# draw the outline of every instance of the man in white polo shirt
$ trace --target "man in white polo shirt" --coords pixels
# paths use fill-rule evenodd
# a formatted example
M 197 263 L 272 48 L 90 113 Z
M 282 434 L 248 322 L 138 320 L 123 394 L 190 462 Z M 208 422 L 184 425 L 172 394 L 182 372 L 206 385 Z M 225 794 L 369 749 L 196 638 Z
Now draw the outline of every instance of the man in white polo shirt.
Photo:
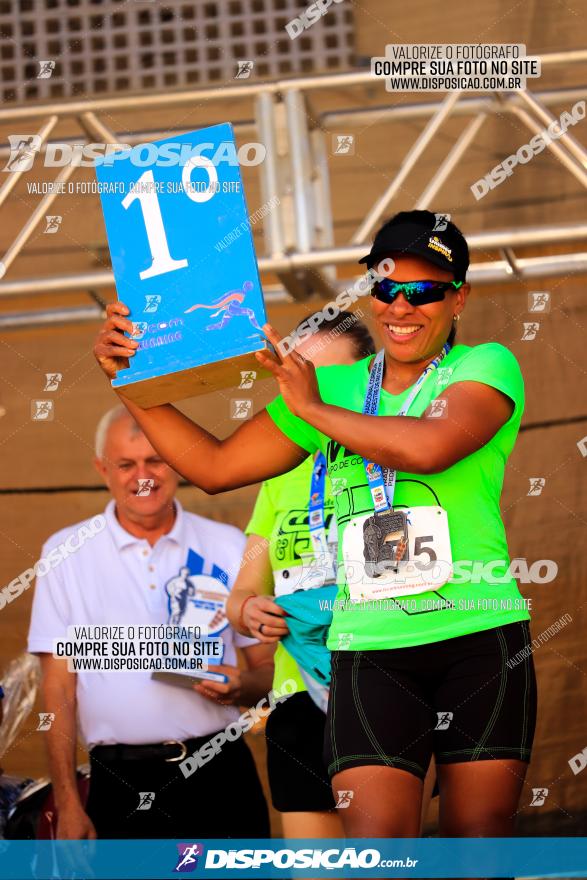
M 43 708 L 56 716 L 45 734 L 58 814 L 58 838 L 160 838 L 269 837 L 267 808 L 251 754 L 242 738 L 225 742 L 218 754 L 186 778 L 178 764 L 240 716 L 239 706 L 250 706 L 266 696 L 272 687 L 272 649 L 233 631 L 224 614 L 224 601 L 238 571 L 246 539 L 238 529 L 184 511 L 175 497 L 178 475 L 163 462 L 122 405 L 106 414 L 97 428 L 95 464 L 113 496 L 103 515 L 53 534 L 42 549 L 43 559 L 66 541 L 69 553 L 36 582 L 28 649 L 41 655 Z M 186 688 L 151 678 L 152 671 L 68 671 L 67 661 L 53 656 L 54 640 L 67 638 L 68 627 L 122 626 L 147 627 L 181 621 L 187 625 L 206 625 L 208 634 L 222 639 L 224 653 L 216 670 L 226 676 L 226 683 L 209 681 Z M 91 782 L 86 810 L 80 802 L 75 781 L 77 718 L 83 740 L 90 750 Z M 247 669 L 238 669 L 235 646 L 242 648 Z

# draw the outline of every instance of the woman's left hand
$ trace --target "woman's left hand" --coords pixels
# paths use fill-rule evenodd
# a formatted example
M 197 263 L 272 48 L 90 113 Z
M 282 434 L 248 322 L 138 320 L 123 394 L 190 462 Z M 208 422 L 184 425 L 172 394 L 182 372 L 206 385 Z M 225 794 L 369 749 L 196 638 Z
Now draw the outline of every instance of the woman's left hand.
M 287 406 L 294 415 L 304 418 L 311 407 L 322 403 L 315 371 L 313 364 L 294 349 L 289 353 L 279 357 L 267 350 L 256 352 L 256 358 L 263 367 L 271 372 L 279 383 L 280 391 Z M 267 338 L 278 352 L 282 337 L 267 323 L 263 328 Z

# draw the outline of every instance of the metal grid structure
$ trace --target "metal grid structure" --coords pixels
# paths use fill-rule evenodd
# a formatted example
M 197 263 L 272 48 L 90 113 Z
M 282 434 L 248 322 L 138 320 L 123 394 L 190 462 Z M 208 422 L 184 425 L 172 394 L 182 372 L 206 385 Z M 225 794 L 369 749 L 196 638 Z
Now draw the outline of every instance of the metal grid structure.
M 277 196 L 280 206 L 264 219 L 265 253 L 259 256 L 260 272 L 277 274 L 281 285 L 264 288 L 268 301 L 305 297 L 311 290 L 332 297 L 343 283 L 336 278 L 336 266 L 356 262 L 376 226 L 425 149 L 449 117 L 464 117 L 469 120 L 413 206 L 427 209 L 489 116 L 515 115 L 533 134 L 554 118 L 547 108 L 587 98 L 587 86 L 532 93 L 526 92 L 468 97 L 452 92 L 444 100 L 368 110 L 359 108 L 325 113 L 317 118 L 307 111 L 308 94 L 319 89 L 345 89 L 371 82 L 370 73 L 356 72 L 259 83 L 242 83 L 223 88 L 69 102 L 0 110 L 0 122 L 35 125 L 44 144 L 61 116 L 76 119 L 90 141 L 138 143 L 154 139 L 157 133 L 123 134 L 109 131 L 97 114 L 121 109 L 152 110 L 197 102 L 230 100 L 237 96 L 254 98 L 256 107 L 255 134 L 267 149 L 266 159 L 258 168 L 264 202 Z M 402 162 L 399 171 L 346 245 L 334 247 L 326 143 L 345 122 L 400 121 L 408 119 L 424 119 L 424 127 Z M 468 277 L 477 284 L 573 274 L 587 272 L 587 251 L 520 258 L 515 249 L 532 245 L 572 245 L 587 240 L 587 222 L 568 224 L 496 229 L 467 236 L 473 258 Z M 113 272 L 104 270 L 57 276 L 10 280 L 9 269 L 56 196 L 49 193 L 42 198 L 2 258 L 0 296 L 76 291 L 94 291 L 113 287 Z M 98 320 L 103 311 L 93 298 L 87 306 L 2 315 L 0 326 L 7 327 Z M 551 152 L 580 186 L 587 189 L 587 151 L 568 132 L 550 145 Z M 542 55 L 542 65 L 566 65 L 587 60 L 587 50 Z M 0 190 L 0 206 L 4 203 L 22 172 L 8 174 Z M 74 165 L 64 167 L 56 180 L 67 180 L 75 171 Z M 495 259 L 476 261 L 474 252 L 494 252 Z M 0 154 L 9 155 L 7 147 Z
M 164 7 L 146 0 L 45 0 L 0 0 L 0 51 L 1 97 L 4 102 L 68 97 L 185 86 L 195 83 L 223 82 L 234 78 L 238 60 L 255 59 L 254 75 L 275 76 L 319 69 L 347 69 L 353 62 L 353 27 L 351 6 L 333 4 L 319 29 L 313 28 L 291 41 L 284 26 L 301 11 L 298 0 L 194 0 L 166 0 Z M 39 78 L 40 62 L 54 60 L 55 66 L 49 77 Z

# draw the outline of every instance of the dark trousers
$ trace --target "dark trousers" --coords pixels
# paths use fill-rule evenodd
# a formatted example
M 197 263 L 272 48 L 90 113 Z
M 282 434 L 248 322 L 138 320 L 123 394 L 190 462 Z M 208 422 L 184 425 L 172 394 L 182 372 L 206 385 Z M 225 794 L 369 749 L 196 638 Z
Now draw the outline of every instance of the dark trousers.
M 176 762 L 166 762 L 163 758 L 135 759 L 113 757 L 111 748 L 95 747 L 90 753 L 91 772 L 89 793 L 86 810 L 96 828 L 98 839 L 178 839 L 195 840 L 211 838 L 270 838 L 270 828 L 267 806 L 251 752 L 242 739 L 224 744 L 221 751 L 186 779 Z M 141 800 L 141 792 L 154 793 L 154 797 L 142 797 L 143 803 L 150 804 L 148 809 L 137 809 Z M 212 735 L 191 743 L 203 745 Z

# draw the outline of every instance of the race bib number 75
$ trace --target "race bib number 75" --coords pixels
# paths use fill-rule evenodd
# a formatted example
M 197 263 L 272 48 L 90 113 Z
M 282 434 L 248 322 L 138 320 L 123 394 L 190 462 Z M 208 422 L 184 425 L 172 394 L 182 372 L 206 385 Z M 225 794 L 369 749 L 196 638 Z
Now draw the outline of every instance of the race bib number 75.
M 361 601 L 390 597 L 413 595 L 437 589 L 445 584 L 452 575 L 452 559 L 447 514 L 443 508 L 435 506 L 402 509 L 407 518 L 408 546 L 407 558 L 377 576 L 368 576 L 369 567 L 365 565 L 363 525 L 372 515 L 368 514 L 352 520 L 345 529 L 342 544 L 342 554 L 346 580 L 352 600 Z

